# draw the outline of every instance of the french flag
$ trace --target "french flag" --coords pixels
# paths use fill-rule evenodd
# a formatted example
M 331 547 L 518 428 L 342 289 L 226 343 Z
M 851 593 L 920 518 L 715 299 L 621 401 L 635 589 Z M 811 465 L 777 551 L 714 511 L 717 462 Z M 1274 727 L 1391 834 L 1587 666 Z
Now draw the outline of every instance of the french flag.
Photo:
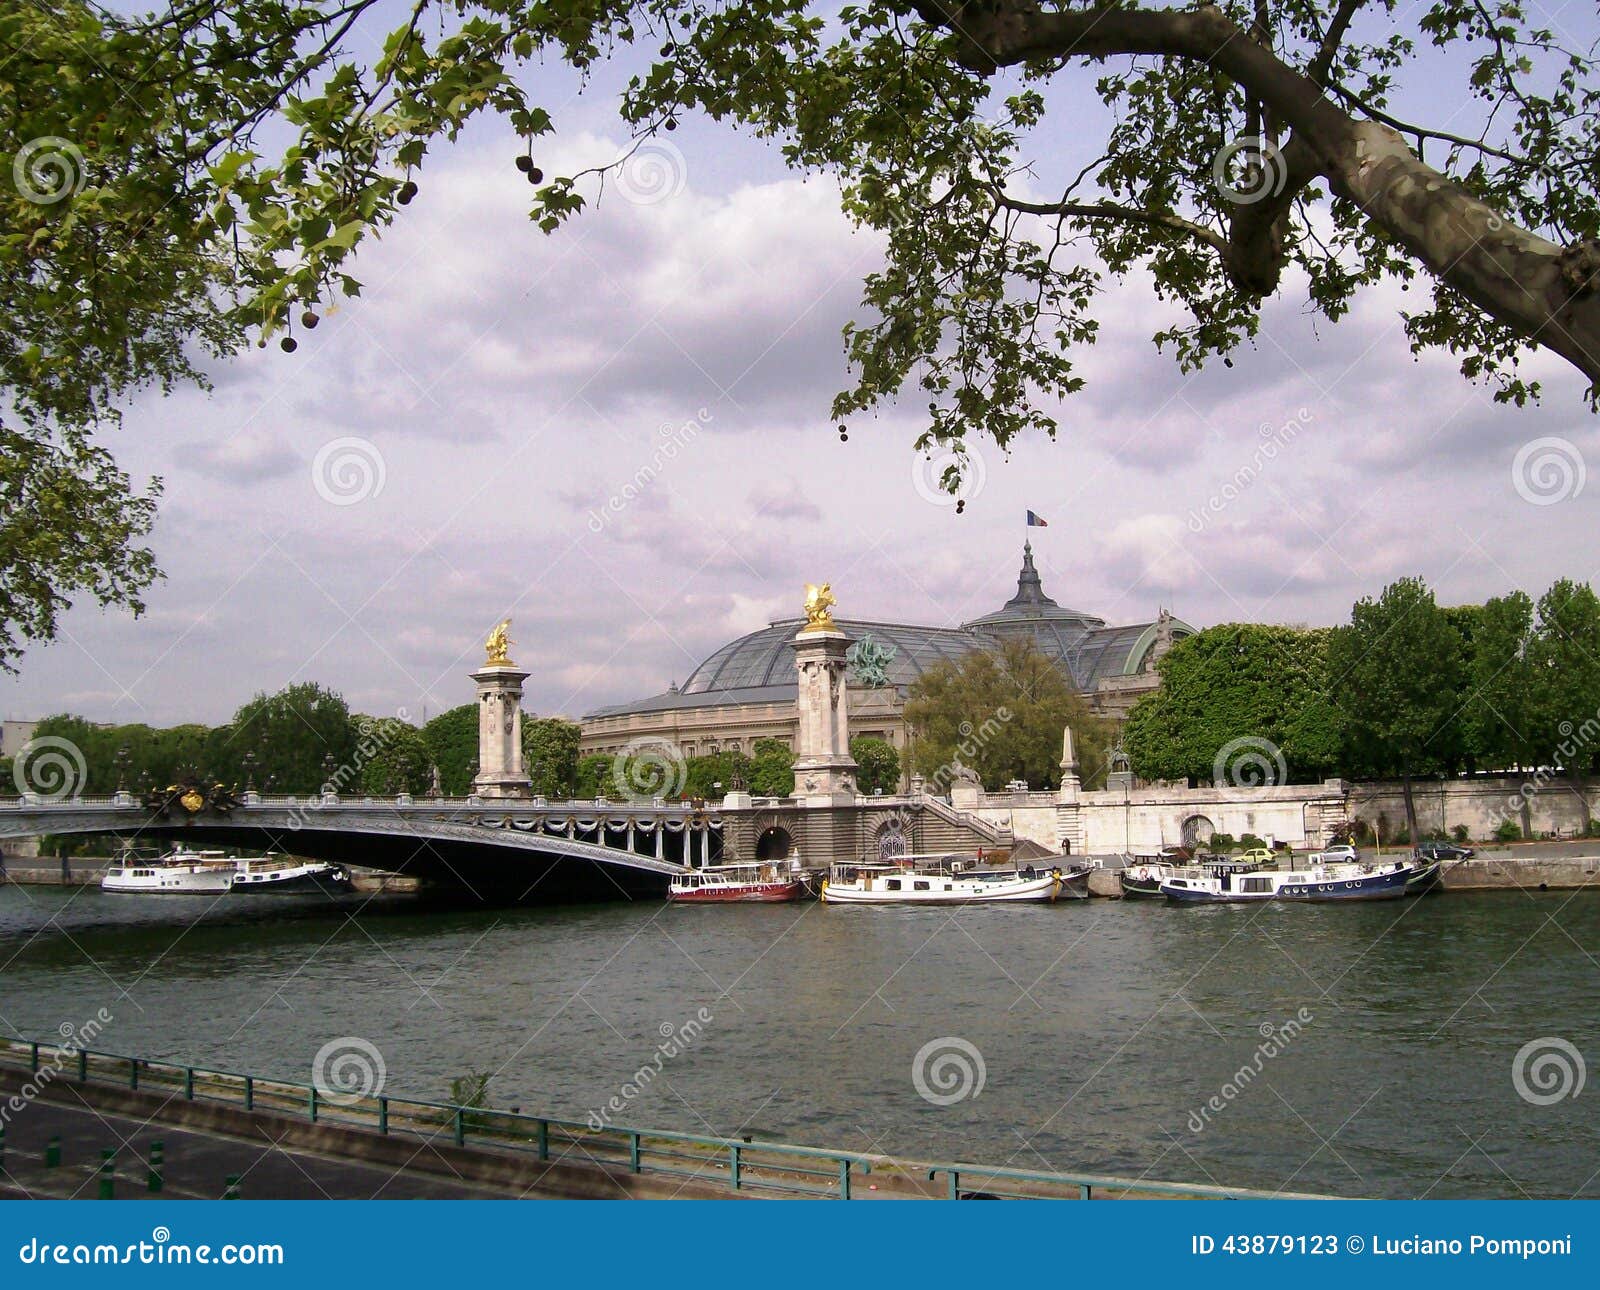
M 1043 518 L 1039 516 L 1031 510 L 1027 510 L 1026 515 L 1026 527 L 1048 527 L 1047 521 Z

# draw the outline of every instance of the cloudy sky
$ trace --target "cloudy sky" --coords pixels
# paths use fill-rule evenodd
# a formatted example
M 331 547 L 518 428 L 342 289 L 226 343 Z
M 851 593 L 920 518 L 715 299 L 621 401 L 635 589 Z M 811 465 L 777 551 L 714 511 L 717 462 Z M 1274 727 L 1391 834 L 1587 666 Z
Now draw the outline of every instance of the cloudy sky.
M 982 450 L 963 515 L 930 486 L 942 466 L 914 455 L 916 408 L 857 423 L 840 443 L 826 406 L 846 378 L 839 334 L 879 247 L 846 223 L 827 179 L 794 175 L 759 146 L 702 123 L 685 127 L 559 235 L 536 232 L 509 133 L 487 122 L 430 160 L 406 220 L 359 257 L 364 296 L 328 316 L 293 355 L 257 350 L 215 371 L 215 393 L 140 398 L 111 442 L 129 472 L 166 481 L 155 546 L 166 574 L 142 619 L 80 605 L 65 617 L 60 642 L 29 652 L 18 676 L 0 680 L 0 712 L 19 719 L 64 710 L 113 721 L 221 721 L 254 692 L 310 678 L 341 690 L 358 710 L 423 716 L 470 699 L 483 634 L 508 613 L 533 710 L 571 714 L 664 689 L 727 638 L 797 612 L 804 581 L 831 580 L 843 615 L 949 625 L 998 607 L 1013 591 L 1027 507 L 1050 521 L 1031 536 L 1048 593 L 1114 623 L 1147 619 L 1166 606 L 1196 626 L 1237 619 L 1330 624 L 1397 575 L 1421 574 L 1451 603 L 1598 573 L 1593 544 L 1600 480 L 1578 490 L 1586 460 L 1600 464 L 1600 432 L 1581 401 L 1582 380 L 1553 358 L 1534 361 L 1548 392 L 1540 409 L 1498 408 L 1442 357 L 1412 358 L 1399 327 L 1400 291 L 1371 292 L 1340 325 L 1313 321 L 1293 284 L 1269 310 L 1259 343 L 1225 368 L 1185 377 L 1149 344 L 1165 313 L 1139 279 L 1112 286 L 1101 307 L 1102 342 L 1083 359 L 1090 388 L 1061 409 L 1059 439 Z M 538 157 L 550 173 L 612 160 L 624 145 L 603 85 L 558 113 L 561 133 Z M 1063 134 L 1059 164 L 1075 170 L 1097 141 Z M 568 99 L 558 76 L 546 101 Z

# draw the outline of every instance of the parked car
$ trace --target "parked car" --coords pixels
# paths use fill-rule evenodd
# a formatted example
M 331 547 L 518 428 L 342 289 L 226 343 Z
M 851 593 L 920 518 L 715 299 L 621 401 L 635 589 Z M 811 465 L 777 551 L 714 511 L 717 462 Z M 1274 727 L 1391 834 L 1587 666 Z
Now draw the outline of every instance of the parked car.
M 1361 857 L 1358 848 L 1350 844 L 1334 844 L 1311 857 L 1312 863 L 1350 863 L 1359 862 Z
M 1256 847 L 1245 850 L 1238 858 L 1241 863 L 1269 866 L 1275 864 L 1280 857 L 1279 853 L 1267 847 Z
M 1469 858 L 1475 854 L 1473 848 L 1458 845 L 1441 841 L 1433 841 L 1420 844 L 1415 850 L 1416 857 L 1430 861 L 1451 861 Z

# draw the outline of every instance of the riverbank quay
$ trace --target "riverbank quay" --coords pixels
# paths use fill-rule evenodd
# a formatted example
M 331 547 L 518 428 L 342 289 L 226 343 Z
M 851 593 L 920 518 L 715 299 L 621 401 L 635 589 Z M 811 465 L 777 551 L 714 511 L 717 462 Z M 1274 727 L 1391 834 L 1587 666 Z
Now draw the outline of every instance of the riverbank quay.
M 273 1152 L 322 1161 L 282 1192 L 251 1191 L 264 1199 L 306 1198 L 305 1185 L 327 1189 L 327 1197 L 425 1198 L 436 1184 L 497 1196 L 594 1199 L 739 1198 L 925 1199 L 1327 1199 L 1313 1195 L 948 1162 L 909 1161 L 885 1155 L 563 1120 L 394 1097 L 375 1092 L 358 1096 L 246 1075 L 97 1052 L 62 1044 L 0 1040 L 0 1125 L 7 1129 L 0 1181 L 13 1195 L 75 1198 L 93 1177 L 95 1193 L 150 1177 L 150 1146 L 161 1140 L 163 1162 L 182 1163 L 172 1195 L 214 1196 L 217 1174 L 242 1194 L 243 1182 Z M 138 1127 L 131 1137 L 111 1127 L 114 1118 Z M 128 1157 L 118 1173 L 117 1152 Z

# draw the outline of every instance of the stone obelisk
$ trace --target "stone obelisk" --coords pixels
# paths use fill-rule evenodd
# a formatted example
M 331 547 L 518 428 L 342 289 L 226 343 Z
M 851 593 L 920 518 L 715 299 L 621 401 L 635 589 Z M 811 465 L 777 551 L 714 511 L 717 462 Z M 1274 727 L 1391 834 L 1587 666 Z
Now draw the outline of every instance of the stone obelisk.
M 810 806 L 850 805 L 855 802 L 857 766 L 850 755 L 847 710 L 847 637 L 830 616 L 834 601 L 828 584 L 807 585 L 805 607 L 807 622 L 791 642 L 796 654 L 798 689 L 798 734 L 794 767 L 796 796 Z
M 529 674 L 509 659 L 509 618 L 498 624 L 485 643 L 487 661 L 472 676 L 478 686 L 479 736 L 479 772 L 473 782 L 474 793 L 485 798 L 523 798 L 531 796 L 531 782 L 524 770 L 521 739 L 521 711 L 522 685 Z

